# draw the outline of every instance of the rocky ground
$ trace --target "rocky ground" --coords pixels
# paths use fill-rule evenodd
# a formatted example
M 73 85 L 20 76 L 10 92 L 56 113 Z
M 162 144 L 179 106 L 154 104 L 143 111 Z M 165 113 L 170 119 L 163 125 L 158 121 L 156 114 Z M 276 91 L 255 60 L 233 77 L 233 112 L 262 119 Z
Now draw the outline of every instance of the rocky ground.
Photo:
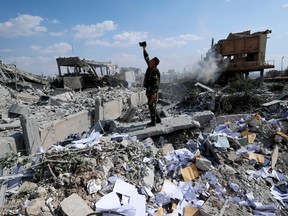
M 146 215 L 194 215 L 188 211 L 196 211 L 195 215 L 287 215 L 287 184 L 288 180 L 287 159 L 287 103 L 285 99 L 285 86 L 263 83 L 258 80 L 241 82 L 237 80 L 225 86 L 210 85 L 209 89 L 201 87 L 195 87 L 195 83 L 185 82 L 163 85 L 158 107 L 163 117 L 178 114 L 193 115 L 195 111 L 212 110 L 216 117 L 211 123 L 203 127 L 193 128 L 139 140 L 133 136 L 95 133 L 82 135 L 73 135 L 64 143 L 59 143 L 48 151 L 29 156 L 12 154 L 0 160 L 2 188 L 4 183 L 8 183 L 0 215 L 67 215 L 63 202 L 71 195 L 77 194 L 91 210 L 97 210 L 97 203 L 108 194 L 114 191 L 117 179 L 121 179 L 134 186 L 139 194 L 145 197 Z M 75 93 L 73 98 L 85 98 L 85 103 L 81 102 L 72 109 L 73 111 L 90 107 L 89 98 L 96 96 L 90 91 Z M 1 92 L 5 92 L 5 97 L 1 97 L 1 109 L 10 105 L 15 91 L 1 85 Z M 77 149 L 72 143 L 92 136 L 94 139 Z M 148 118 L 147 107 L 140 107 L 136 120 Z M 135 215 L 131 209 L 120 213 L 111 213 L 105 215 Z M 171 192 L 166 186 L 168 181 L 176 191 Z M 281 100 L 268 106 L 261 106 L 276 99 Z M 99 212 L 84 215 L 103 215 Z M 122 193 L 122 206 L 126 201 Z

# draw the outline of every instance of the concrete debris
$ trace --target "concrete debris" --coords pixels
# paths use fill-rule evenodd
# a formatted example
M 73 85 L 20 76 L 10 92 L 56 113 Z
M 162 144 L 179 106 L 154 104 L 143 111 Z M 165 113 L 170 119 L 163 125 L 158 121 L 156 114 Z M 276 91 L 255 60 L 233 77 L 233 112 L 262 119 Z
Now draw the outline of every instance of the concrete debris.
M 88 214 L 93 213 L 93 211 L 85 202 L 80 196 L 74 193 L 68 197 L 63 200 L 60 204 L 61 205 L 61 209 L 65 215 L 70 216 L 78 215 L 81 216 L 90 215 Z
M 8 116 L 9 118 L 13 118 L 18 117 L 22 115 L 28 115 L 29 113 L 29 109 L 25 106 L 22 105 L 22 107 L 20 104 L 16 103 L 15 104 L 11 104 L 13 105 L 9 108 L 8 112 Z
M 89 88 L 82 83 L 86 75 L 79 77 L 66 75 L 64 81 L 65 88 L 56 88 L 30 75 L 23 76 L 22 85 L 16 78 L 16 67 L 1 65 L 0 124 L 0 199 L 1 215 L 56 215 L 63 216 L 100 214 L 105 215 L 158 216 L 171 215 L 195 216 L 202 215 L 288 215 L 287 189 L 288 173 L 286 160 L 288 133 L 286 97 L 282 98 L 276 93 L 262 91 L 261 100 L 256 103 L 246 101 L 249 96 L 226 92 L 228 88 L 219 90 L 217 86 L 208 87 L 200 83 L 193 85 L 186 81 L 161 84 L 158 105 L 161 121 L 154 127 L 146 127 L 150 117 L 144 88 L 136 86 L 134 77 L 126 73 L 126 78 L 117 74 L 116 69 L 110 72 L 118 75 L 107 80 L 114 81 L 116 85 L 100 85 Z M 103 75 L 96 70 L 96 63 L 74 59 L 59 59 L 58 63 L 61 67 L 75 61 L 98 80 Z M 251 112 L 229 113 L 235 108 L 236 102 L 243 99 L 236 110 L 241 110 L 242 106 L 249 105 Z M 190 93 L 180 97 L 175 94 L 178 90 L 182 93 L 189 89 Z M 126 86 L 116 80 L 126 79 Z M 37 89 L 36 82 L 43 85 Z M 257 97 L 259 91 L 252 96 Z
M 195 85 L 196 86 L 198 86 L 206 90 L 211 92 L 215 92 L 215 91 L 207 86 L 202 84 L 202 83 L 197 82 Z

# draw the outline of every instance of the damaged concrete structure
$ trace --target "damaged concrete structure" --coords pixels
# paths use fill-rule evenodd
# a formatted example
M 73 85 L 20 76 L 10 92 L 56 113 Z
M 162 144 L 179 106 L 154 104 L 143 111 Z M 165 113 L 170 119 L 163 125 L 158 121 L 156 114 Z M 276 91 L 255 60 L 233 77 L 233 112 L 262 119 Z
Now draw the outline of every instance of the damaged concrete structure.
M 100 84 L 103 82 L 102 78 L 105 77 L 107 81 L 111 84 L 114 79 L 118 80 L 118 85 L 122 80 L 123 85 L 127 85 L 135 82 L 135 75 L 133 70 L 125 71 L 121 71 L 116 65 L 111 62 L 100 62 L 93 60 L 80 59 L 79 57 L 60 57 L 56 59 L 58 68 L 59 75 L 57 80 L 57 84 L 61 87 L 63 87 L 77 90 L 78 89 L 83 89 L 91 87 L 104 86 Z M 65 72 L 62 71 L 63 68 L 65 68 Z
M 272 32 L 271 30 L 267 30 L 253 33 L 249 30 L 241 32 L 234 33 L 230 33 L 226 39 L 219 40 L 218 43 L 214 44 L 214 39 L 212 39 L 211 49 L 207 52 L 204 58 L 204 62 L 215 60 L 223 75 L 224 76 L 228 76 L 237 74 L 244 74 L 248 76 L 250 72 L 256 71 L 260 71 L 260 76 L 263 77 L 264 73 L 264 69 L 274 68 L 274 64 L 273 61 L 266 61 L 266 45 L 268 37 L 268 34 Z
M 24 71 L 20 69 L 14 64 L 3 64 L 1 61 L 0 66 L 0 82 L 10 86 L 15 85 L 16 90 L 17 89 L 21 89 L 23 85 L 24 86 L 36 84 L 47 85 L 52 80 L 47 77 L 36 75 Z

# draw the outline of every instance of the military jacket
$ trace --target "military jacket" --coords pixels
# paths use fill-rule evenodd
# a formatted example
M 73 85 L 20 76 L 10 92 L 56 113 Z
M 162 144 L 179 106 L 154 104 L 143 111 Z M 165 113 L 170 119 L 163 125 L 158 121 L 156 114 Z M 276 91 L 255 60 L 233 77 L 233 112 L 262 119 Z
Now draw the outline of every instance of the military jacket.
M 159 91 L 160 83 L 160 72 L 157 67 L 149 68 L 149 66 L 147 67 L 145 75 L 143 85 L 146 89 L 148 91 L 152 93 L 155 93 Z M 143 50 L 143 55 L 145 60 L 148 66 L 149 59 L 149 55 L 147 51 L 145 50 Z

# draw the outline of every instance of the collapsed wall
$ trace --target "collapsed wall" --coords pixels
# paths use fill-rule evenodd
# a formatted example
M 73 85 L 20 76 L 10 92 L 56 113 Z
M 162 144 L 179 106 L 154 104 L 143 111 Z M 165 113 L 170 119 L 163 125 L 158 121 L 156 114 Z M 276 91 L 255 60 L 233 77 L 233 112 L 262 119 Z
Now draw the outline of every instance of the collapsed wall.
M 12 152 L 16 153 L 20 151 L 30 153 L 36 153 L 40 146 L 45 150 L 49 149 L 52 145 L 65 140 L 70 134 L 82 134 L 88 131 L 96 123 L 100 120 L 113 120 L 121 117 L 126 109 L 130 106 L 141 106 L 147 102 L 145 91 L 134 91 L 123 88 L 106 88 L 83 92 L 78 92 L 76 95 L 71 92 L 67 92 L 53 96 L 42 96 L 35 97 L 32 101 L 28 95 L 25 101 L 22 93 L 22 100 L 15 100 L 12 104 L 6 101 L 6 108 L 3 110 L 3 114 L 7 112 L 7 116 L 13 114 L 17 119 L 17 128 L 22 134 L 22 138 L 16 137 L 12 132 L 7 136 L 1 135 L 5 141 L 0 143 L 2 149 L 7 149 L 1 152 L 0 157 L 2 157 L 7 153 Z M 7 104 L 11 105 L 8 109 Z

